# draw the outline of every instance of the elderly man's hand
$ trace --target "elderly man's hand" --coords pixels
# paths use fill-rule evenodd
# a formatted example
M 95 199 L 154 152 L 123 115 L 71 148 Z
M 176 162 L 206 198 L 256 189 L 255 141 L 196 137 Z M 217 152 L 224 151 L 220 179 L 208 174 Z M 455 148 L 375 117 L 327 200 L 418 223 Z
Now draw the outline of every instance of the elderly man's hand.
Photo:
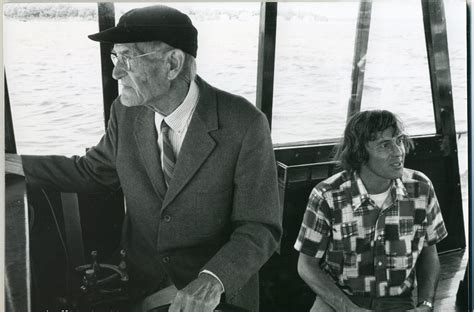
M 201 273 L 198 278 L 193 281 L 184 288 L 179 291 L 176 296 L 169 309 L 169 312 L 212 312 L 216 308 L 220 301 L 220 297 L 223 292 L 222 286 L 216 278 L 209 274 L 205 273 Z
M 21 157 L 20 155 L 7 153 L 5 155 L 5 173 L 10 174 L 15 174 L 19 175 L 24 176 L 24 174 Z
M 424 305 L 413 309 L 407 310 L 407 312 L 431 312 L 432 310 L 433 309 L 427 306 Z

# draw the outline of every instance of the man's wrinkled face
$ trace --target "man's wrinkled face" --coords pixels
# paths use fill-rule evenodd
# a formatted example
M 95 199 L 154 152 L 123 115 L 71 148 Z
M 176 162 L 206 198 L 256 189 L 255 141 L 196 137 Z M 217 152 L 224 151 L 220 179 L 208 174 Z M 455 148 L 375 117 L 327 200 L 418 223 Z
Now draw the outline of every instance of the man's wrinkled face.
M 150 106 L 153 101 L 158 101 L 162 96 L 167 94 L 170 86 L 170 82 L 167 78 L 167 67 L 161 51 L 148 55 L 140 57 L 135 57 L 144 54 L 150 51 L 140 51 L 136 43 L 126 43 L 122 44 L 114 44 L 113 53 L 129 58 L 129 70 L 126 62 L 121 61 L 117 62 L 114 68 L 112 76 L 119 82 L 120 96 L 121 103 L 126 106 L 137 106 L 141 105 Z
M 368 161 L 362 165 L 365 172 L 375 180 L 386 181 L 402 177 L 405 157 L 405 134 L 396 134 L 394 128 L 389 128 L 380 132 L 379 131 L 374 141 L 369 141 L 366 145 L 366 149 L 369 155 Z

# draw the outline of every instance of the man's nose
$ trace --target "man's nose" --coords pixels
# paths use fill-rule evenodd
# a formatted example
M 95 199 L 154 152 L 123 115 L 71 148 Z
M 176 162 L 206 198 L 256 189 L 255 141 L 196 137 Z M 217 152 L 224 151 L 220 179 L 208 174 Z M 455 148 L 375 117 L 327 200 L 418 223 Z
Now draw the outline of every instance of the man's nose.
M 115 65 L 113 70 L 112 73 L 112 77 L 116 80 L 118 80 L 122 78 L 127 75 L 127 72 L 118 64 L 116 65 Z
M 396 155 L 397 156 L 403 155 L 404 153 L 404 147 L 403 143 L 401 144 L 393 144 L 392 147 L 392 154 Z

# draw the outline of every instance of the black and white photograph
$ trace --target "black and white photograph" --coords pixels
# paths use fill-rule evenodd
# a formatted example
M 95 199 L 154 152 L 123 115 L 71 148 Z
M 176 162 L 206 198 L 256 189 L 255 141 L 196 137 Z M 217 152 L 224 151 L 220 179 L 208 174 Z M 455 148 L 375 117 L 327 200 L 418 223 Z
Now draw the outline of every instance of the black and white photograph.
M 471 145 L 471 0 L 330 0 L 326 1 L 284 2 L 4 2 L 3 11 L 5 223 L 4 246 L 4 311 L 229 312 L 362 312 L 367 311 L 452 312 L 471 311 L 470 225 Z

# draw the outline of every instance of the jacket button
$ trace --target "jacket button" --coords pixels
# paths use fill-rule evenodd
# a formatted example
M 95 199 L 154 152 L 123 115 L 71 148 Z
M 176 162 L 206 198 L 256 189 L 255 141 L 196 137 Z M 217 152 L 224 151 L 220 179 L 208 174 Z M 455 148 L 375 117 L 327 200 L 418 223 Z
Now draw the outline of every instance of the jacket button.
M 166 256 L 167 257 L 163 257 L 162 260 L 163 263 L 168 263 L 170 260 L 170 258 Z
M 167 223 L 171 221 L 171 219 L 172 219 L 170 215 L 165 215 L 163 218 L 166 223 L 167 221 Z

